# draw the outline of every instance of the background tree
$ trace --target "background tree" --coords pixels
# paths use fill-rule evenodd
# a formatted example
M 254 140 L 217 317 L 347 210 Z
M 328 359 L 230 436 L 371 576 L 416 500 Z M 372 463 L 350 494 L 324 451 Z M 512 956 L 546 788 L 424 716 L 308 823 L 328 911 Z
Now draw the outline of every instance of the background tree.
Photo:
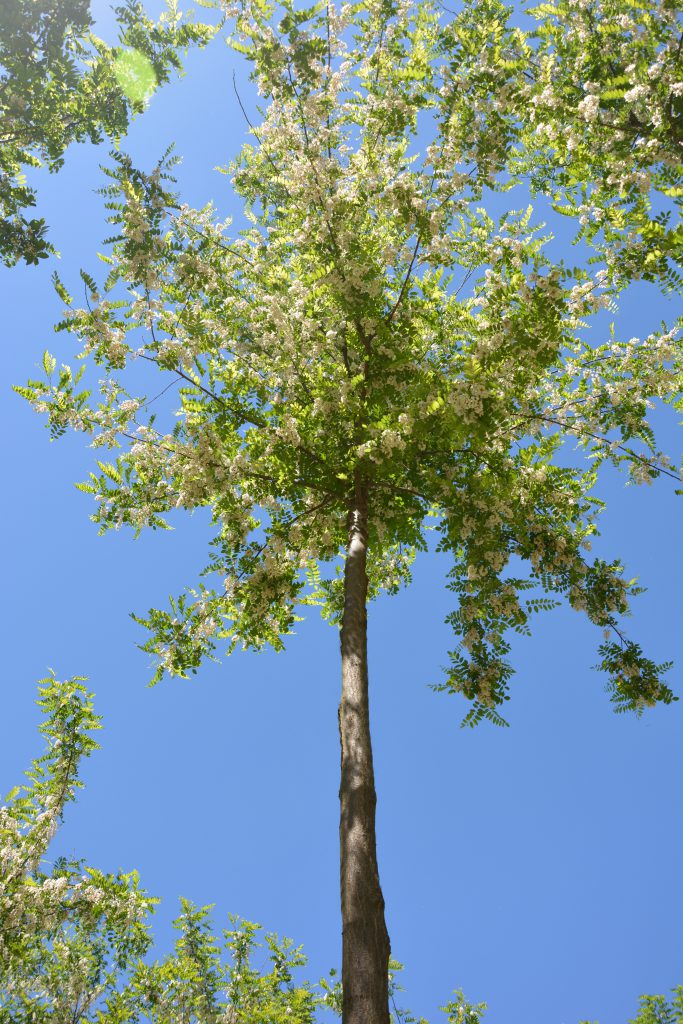
M 639 1011 L 632 1024 L 679 1024 L 683 1019 L 683 986 L 678 985 L 672 991 L 672 996 L 669 1001 L 664 995 L 642 996 Z
M 167 81 L 173 69 L 181 70 L 179 51 L 193 44 L 205 45 L 213 31 L 208 25 L 196 25 L 181 18 L 174 0 L 157 23 L 147 17 L 139 0 L 127 0 L 115 9 L 119 25 L 119 45 L 111 47 L 91 32 L 90 0 L 5 0 L 0 8 L 0 259 L 9 266 L 20 260 L 35 264 L 52 251 L 44 218 L 27 218 L 24 212 L 36 204 L 36 191 L 26 180 L 23 169 L 45 165 L 52 171 L 60 169 L 65 151 L 71 142 L 117 140 L 126 133 L 130 117 L 144 109 L 145 101 L 159 84 Z
M 175 925 L 179 932 L 174 951 L 161 960 L 144 961 L 151 947 L 150 920 L 156 901 L 140 889 L 136 872 L 115 875 L 103 873 L 76 860 L 47 861 L 46 852 L 63 817 L 64 808 L 82 786 L 78 776 L 81 761 L 98 748 L 91 732 L 101 727 L 93 708 L 93 698 L 79 677 L 61 682 L 53 676 L 41 681 L 39 705 L 45 718 L 40 728 L 47 748 L 28 773 L 29 784 L 12 790 L 0 812 L 0 1020 L 9 1024 L 94 1021 L 116 1024 L 143 1019 L 165 1024 L 216 1021 L 309 1024 L 316 1004 L 334 1004 L 334 989 L 327 985 L 315 993 L 307 983 L 295 985 L 294 972 L 306 963 L 300 949 L 272 934 L 266 937 L 270 965 L 265 971 L 252 963 L 257 944 L 259 926 L 234 919 L 224 942 L 215 937 L 210 927 L 209 908 L 197 908 L 185 900 Z
M 213 933 L 209 907 L 198 908 L 181 899 L 181 913 L 174 923 L 179 934 L 172 953 L 150 962 L 151 945 L 150 918 L 157 900 L 140 890 L 137 873 L 107 875 L 76 860 L 47 860 L 48 847 L 62 821 L 64 808 L 82 786 L 78 773 L 82 761 L 98 747 L 91 733 L 102 726 L 81 677 L 60 682 L 53 675 L 41 681 L 39 705 L 45 717 L 40 727 L 47 749 L 27 773 L 29 784 L 13 789 L 0 811 L 0 1022 L 68 1024 L 90 1021 L 111 1024 L 145 1020 L 159 1024 L 206 1024 L 211 1021 L 233 1024 L 311 1024 L 318 1007 L 341 1013 L 340 984 L 332 978 L 313 985 L 295 980 L 306 961 L 301 949 L 273 934 L 266 934 L 267 965 L 260 966 L 260 926 L 233 917 L 221 940 Z M 460 992 L 443 1010 L 453 1024 L 478 1020 L 486 1005 L 472 1006 Z M 396 1006 L 395 994 L 400 990 L 393 974 L 402 966 L 393 962 L 389 978 L 395 1024 L 409 1024 L 416 1019 Z
M 665 995 L 645 995 L 641 997 L 639 1011 L 629 1024 L 679 1024 L 683 1019 L 683 986 L 676 986 L 672 991 L 672 998 L 668 1001 Z
M 98 747 L 91 733 L 101 727 L 81 678 L 60 682 L 53 677 L 41 680 L 39 705 L 45 717 L 40 729 L 47 748 L 28 773 L 29 785 L 12 790 L 0 812 L 0 1019 L 9 1022 L 54 1020 L 59 1021 L 87 1019 L 96 1004 L 107 999 L 150 945 L 146 921 L 154 903 L 139 887 L 136 873 L 111 875 L 86 867 L 79 861 L 60 858 L 50 865 L 45 860 L 48 847 L 60 823 L 65 805 L 73 799 L 82 784 L 78 777 L 80 762 Z
M 506 28 L 506 9 L 486 0 L 445 21 L 430 3 L 300 9 L 248 3 L 228 11 L 237 17 L 237 46 L 249 58 L 268 107 L 232 172 L 252 226 L 233 239 L 211 211 L 179 207 L 167 187 L 167 162 L 147 176 L 119 155 L 108 192 L 118 230 L 104 298 L 88 274 L 89 309 L 70 309 L 65 321 L 106 376 L 95 402 L 70 369 L 44 357 L 48 381 L 19 389 L 48 419 L 56 436 L 70 425 L 93 434 L 93 444 L 125 448 L 83 487 L 95 495 L 101 528 L 161 526 L 172 509 L 210 507 L 216 534 L 203 582 L 145 620 L 161 674 L 191 674 L 218 645 L 281 648 L 299 607 L 314 604 L 342 630 L 341 831 L 344 1023 L 387 1021 L 389 948 L 375 851 L 375 797 L 369 725 L 366 632 L 366 600 L 409 581 L 411 561 L 433 530 L 453 561 L 448 583 L 458 602 L 449 619 L 458 641 L 442 690 L 461 693 L 472 703 L 464 722 L 500 722 L 511 679 L 507 630 L 527 631 L 530 615 L 564 597 L 606 633 L 599 650 L 617 710 L 636 710 L 674 698 L 658 667 L 624 631 L 621 619 L 636 588 L 623 578 L 620 562 L 589 558 L 600 504 L 591 493 L 601 463 L 625 464 L 635 482 L 677 476 L 657 448 L 646 417 L 648 402 L 678 394 L 676 328 L 623 342 L 592 343 L 584 333 L 589 317 L 610 306 L 626 279 L 604 265 L 596 271 L 550 259 L 530 210 L 493 219 L 480 205 L 489 188 L 510 189 L 525 139 L 521 109 L 537 95 L 523 32 Z M 146 410 L 169 389 L 144 397 L 145 370 L 156 367 L 180 388 L 174 428 Z M 590 469 L 564 443 L 576 439 L 591 457 Z

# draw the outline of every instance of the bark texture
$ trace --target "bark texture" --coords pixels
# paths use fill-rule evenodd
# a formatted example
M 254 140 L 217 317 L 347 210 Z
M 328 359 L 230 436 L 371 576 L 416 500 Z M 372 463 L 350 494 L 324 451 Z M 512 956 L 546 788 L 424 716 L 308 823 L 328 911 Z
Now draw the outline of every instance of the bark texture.
M 344 607 L 341 630 L 342 692 L 339 714 L 341 748 L 340 825 L 341 868 L 343 1024 L 388 1024 L 388 969 L 390 946 L 384 915 L 384 901 L 380 885 L 376 851 L 375 815 L 376 799 L 369 718 L 367 647 L 367 486 L 356 480 L 354 505 L 350 510 L 344 582 Z

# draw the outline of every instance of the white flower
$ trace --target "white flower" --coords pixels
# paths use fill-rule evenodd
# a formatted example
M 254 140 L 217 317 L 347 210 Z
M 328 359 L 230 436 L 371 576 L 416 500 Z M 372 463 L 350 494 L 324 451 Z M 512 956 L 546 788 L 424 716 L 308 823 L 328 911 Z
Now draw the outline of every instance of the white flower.
M 586 96 L 578 105 L 578 113 L 588 122 L 596 120 L 599 112 L 599 97 L 591 94 Z
M 624 94 L 625 101 L 629 103 L 634 103 L 647 96 L 649 91 L 647 86 L 641 84 L 633 87 Z

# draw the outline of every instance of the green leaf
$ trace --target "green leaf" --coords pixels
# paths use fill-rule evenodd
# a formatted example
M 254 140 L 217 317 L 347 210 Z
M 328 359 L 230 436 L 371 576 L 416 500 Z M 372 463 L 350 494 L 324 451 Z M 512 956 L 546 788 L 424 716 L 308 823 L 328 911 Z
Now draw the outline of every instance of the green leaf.
M 42 361 L 44 370 L 47 376 L 51 377 L 55 370 L 57 365 L 56 360 L 47 350 L 45 350 Z

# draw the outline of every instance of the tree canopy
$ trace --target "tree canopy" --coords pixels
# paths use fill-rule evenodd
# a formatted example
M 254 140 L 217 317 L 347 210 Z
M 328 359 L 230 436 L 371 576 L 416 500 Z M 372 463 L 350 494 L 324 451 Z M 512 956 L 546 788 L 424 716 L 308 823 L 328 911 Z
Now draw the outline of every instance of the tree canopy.
M 119 30 L 119 44 L 112 47 L 93 34 L 89 0 L 4 0 L 0 10 L 0 259 L 9 266 L 21 260 L 33 265 L 53 251 L 44 217 L 27 217 L 25 212 L 36 204 L 36 189 L 26 180 L 26 170 L 44 165 L 54 172 L 62 165 L 65 150 L 73 142 L 101 142 L 105 137 L 117 141 L 126 133 L 131 115 L 141 112 L 152 91 L 181 66 L 179 52 L 190 45 L 207 43 L 213 29 L 182 18 L 173 0 L 157 23 L 147 16 L 140 0 L 126 0 L 116 8 Z
M 564 597 L 606 633 L 599 652 L 618 708 L 637 708 L 673 697 L 656 666 L 617 624 L 633 589 L 619 566 L 587 555 L 601 504 L 590 495 L 602 462 L 625 466 L 636 483 L 676 474 L 657 447 L 646 417 L 650 402 L 678 395 L 679 349 L 676 324 L 642 339 L 593 339 L 585 327 L 612 306 L 627 278 L 610 263 L 569 265 L 548 255 L 548 236 L 530 208 L 493 218 L 482 204 L 491 187 L 510 190 L 525 163 L 541 169 L 531 185 L 546 188 L 535 113 L 543 101 L 562 118 L 564 108 L 541 90 L 551 54 L 565 72 L 552 83 L 564 96 L 580 43 L 583 7 L 552 8 L 534 38 L 509 25 L 510 10 L 485 0 L 446 21 L 430 3 L 301 10 L 286 5 L 276 33 L 269 5 L 239 6 L 237 46 L 252 61 L 259 90 L 270 102 L 231 173 L 252 225 L 233 239 L 211 211 L 180 207 L 165 183 L 165 164 L 146 175 L 119 155 L 108 192 L 118 233 L 104 295 L 90 276 L 91 309 L 70 309 L 63 325 L 83 339 L 84 353 L 108 370 L 99 401 L 93 404 L 67 368 L 24 391 L 60 433 L 69 423 L 92 434 L 96 445 L 125 446 L 126 451 L 85 485 L 96 497 L 101 528 L 161 526 L 170 509 L 211 507 L 217 532 L 203 583 L 146 619 L 160 674 L 192 672 L 217 643 L 280 647 L 300 604 L 318 604 L 333 622 L 340 614 L 339 552 L 344 543 L 348 498 L 357 470 L 366 476 L 371 489 L 370 592 L 399 589 L 432 529 L 454 560 L 448 583 L 458 602 L 450 619 L 458 642 L 444 689 L 461 692 L 473 703 L 466 720 L 493 719 L 508 694 L 507 629 L 527 630 L 531 614 Z M 588 176 L 587 151 L 615 171 L 623 165 L 623 149 L 592 144 L 604 121 L 579 113 L 582 145 L 566 151 L 574 169 L 559 180 L 566 203 L 582 187 L 596 207 L 640 217 L 637 244 L 648 245 L 647 192 L 616 183 L 602 190 Z M 153 364 L 180 386 L 176 426 L 167 430 L 122 372 L 135 359 Z M 610 4 L 600 10 L 624 48 L 630 43 L 633 23 Z M 674 49 L 674 23 L 667 14 L 658 21 L 651 54 Z M 580 234 L 600 252 L 615 252 L 611 228 L 600 235 L 580 224 Z M 632 99 L 626 90 L 605 107 L 628 121 Z M 575 49 L 560 48 L 555 25 L 563 10 Z M 671 174 L 659 149 L 649 148 L 658 174 Z M 671 60 L 665 58 L 661 96 L 670 96 Z M 590 456 L 576 459 L 567 441 Z

